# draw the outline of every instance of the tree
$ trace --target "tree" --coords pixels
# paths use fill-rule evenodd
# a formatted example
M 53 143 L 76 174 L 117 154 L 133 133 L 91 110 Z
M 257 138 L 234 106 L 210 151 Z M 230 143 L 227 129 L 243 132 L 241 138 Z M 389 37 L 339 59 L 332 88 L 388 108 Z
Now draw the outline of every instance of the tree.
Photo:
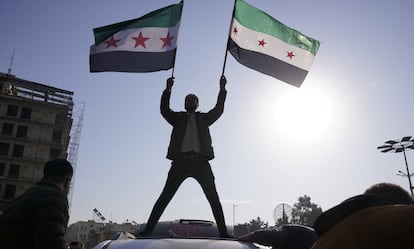
M 275 226 L 277 227 L 281 226 L 285 224 L 289 224 L 293 222 L 291 222 L 291 217 L 287 215 L 283 218 L 278 218 L 275 222 Z
M 264 221 L 259 218 L 261 217 L 257 217 L 257 219 L 253 219 L 249 221 L 248 226 L 250 230 L 251 231 L 255 231 L 259 229 L 267 228 L 268 226 L 268 222 L 264 222 Z
M 242 224 L 238 224 L 234 226 L 234 236 L 237 237 L 248 233 L 253 232 L 259 229 L 267 228 L 268 226 L 268 222 L 264 222 L 260 217 L 257 217 L 257 219 L 253 219 L 246 223 Z
M 292 209 L 291 219 L 291 223 L 295 224 L 299 224 L 308 226 L 312 226 L 316 220 L 322 212 L 322 208 L 320 207 L 316 204 L 311 202 L 311 198 L 309 196 L 305 195 L 298 198 L 298 202 L 294 204 L 293 208 Z

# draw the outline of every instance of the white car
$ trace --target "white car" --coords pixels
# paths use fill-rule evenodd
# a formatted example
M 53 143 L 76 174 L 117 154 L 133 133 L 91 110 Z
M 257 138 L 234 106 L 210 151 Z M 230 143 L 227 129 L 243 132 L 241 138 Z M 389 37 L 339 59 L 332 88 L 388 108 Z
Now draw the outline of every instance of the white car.
M 269 248 L 252 243 L 239 241 L 234 238 L 219 238 L 219 233 L 217 227 L 214 222 L 201 220 L 176 220 L 178 221 L 166 222 L 159 222 L 150 237 L 137 237 L 131 233 L 121 232 L 114 235 L 111 240 L 104 241 L 95 246 L 94 249 L 248 249 Z

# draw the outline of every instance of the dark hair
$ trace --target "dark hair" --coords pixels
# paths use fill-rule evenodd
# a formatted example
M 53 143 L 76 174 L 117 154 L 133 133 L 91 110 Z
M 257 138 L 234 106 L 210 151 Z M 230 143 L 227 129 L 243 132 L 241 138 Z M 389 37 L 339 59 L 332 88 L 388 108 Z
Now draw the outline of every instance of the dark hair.
M 189 98 L 190 96 L 195 98 L 197 101 L 198 104 L 199 102 L 199 101 L 198 97 L 194 94 L 190 93 L 191 94 L 187 94 L 185 98 L 186 100 L 188 96 Z
M 73 174 L 73 168 L 71 164 L 65 159 L 54 159 L 46 163 L 44 168 L 43 173 L 45 177 L 55 177 L 62 178 L 68 176 L 72 176 Z
M 370 194 L 377 195 L 392 201 L 396 204 L 413 204 L 414 202 L 412 196 L 405 190 L 400 186 L 396 184 L 390 183 L 377 183 L 368 188 L 364 193 L 365 194 Z

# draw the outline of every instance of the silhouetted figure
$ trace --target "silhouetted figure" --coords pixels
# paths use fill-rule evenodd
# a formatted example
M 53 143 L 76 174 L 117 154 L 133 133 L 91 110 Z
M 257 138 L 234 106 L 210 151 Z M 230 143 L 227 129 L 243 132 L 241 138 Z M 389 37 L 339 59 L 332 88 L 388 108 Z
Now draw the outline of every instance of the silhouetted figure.
M 185 99 L 185 106 L 186 112 L 175 112 L 170 109 L 170 99 L 171 91 L 174 81 L 173 77 L 167 80 L 166 87 L 162 94 L 160 108 L 161 113 L 167 122 L 173 126 L 170 143 L 168 149 L 167 158 L 173 161 L 172 162 L 165 185 L 161 194 L 155 204 L 147 223 L 145 230 L 139 234 L 143 236 L 147 236 L 151 234 L 155 226 L 165 209 L 184 180 L 189 177 L 193 177 L 200 184 L 205 195 L 211 206 L 221 237 L 229 237 L 226 227 L 222 207 L 217 193 L 213 174 L 208 160 L 214 159 L 214 154 L 209 130 L 209 126 L 213 124 L 223 113 L 225 100 L 227 92 L 225 88 L 227 82 L 225 77 L 221 75 L 220 82 L 220 89 L 217 102 L 214 108 L 207 113 L 197 112 L 198 104 L 198 99 L 196 95 L 192 94 L 187 95 Z
M 291 224 L 289 225 L 283 225 L 277 228 L 269 229 L 261 229 L 251 233 L 244 235 L 240 236 L 238 239 L 243 241 L 254 242 L 262 245 L 269 246 L 280 249 L 310 249 L 318 237 L 314 229 L 309 227 L 300 225 Z
M 363 194 L 352 197 L 348 199 L 336 206 L 322 213 L 315 222 L 314 227 L 320 238 L 314 245 L 313 249 L 338 248 L 336 249 L 349 248 L 361 249 L 370 248 L 380 249 L 391 248 L 413 248 L 412 239 L 414 232 L 414 203 L 412 198 L 409 193 L 399 186 L 391 183 L 380 183 L 372 186 L 366 190 Z
M 73 241 L 69 243 L 69 249 L 83 249 L 84 247 L 83 248 L 83 243 L 80 241 Z
M 66 229 L 69 217 L 67 195 L 70 188 L 70 184 L 73 173 L 73 167 L 66 159 L 56 159 L 46 163 L 44 168 L 42 180 L 37 183 L 16 199 L 0 218 L 0 248 L 9 249 L 41 249 L 66 249 L 65 237 Z

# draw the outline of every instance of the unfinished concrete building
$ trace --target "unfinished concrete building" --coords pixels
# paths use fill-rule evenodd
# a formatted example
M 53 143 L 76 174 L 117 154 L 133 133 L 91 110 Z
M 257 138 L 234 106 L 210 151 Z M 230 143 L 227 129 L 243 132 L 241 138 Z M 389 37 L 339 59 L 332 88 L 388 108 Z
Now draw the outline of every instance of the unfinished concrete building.
M 0 215 L 8 207 L 12 200 L 24 192 L 42 177 L 43 167 L 46 161 L 56 158 L 67 158 L 72 124 L 73 100 L 73 92 L 18 78 L 11 74 L 0 73 L 0 196 Z

